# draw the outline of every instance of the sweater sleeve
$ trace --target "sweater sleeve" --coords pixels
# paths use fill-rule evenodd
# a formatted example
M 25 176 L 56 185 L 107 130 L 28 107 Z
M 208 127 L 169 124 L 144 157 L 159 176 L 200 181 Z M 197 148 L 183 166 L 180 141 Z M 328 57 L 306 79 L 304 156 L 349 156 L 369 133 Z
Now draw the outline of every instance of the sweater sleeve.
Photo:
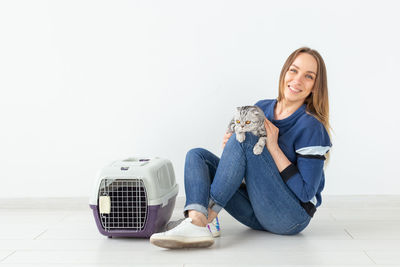
M 296 161 L 298 162 L 293 163 L 284 170 L 281 173 L 282 178 L 298 198 L 303 202 L 307 202 L 311 201 L 315 206 L 316 202 L 316 194 L 321 185 L 323 186 L 324 178 L 323 166 L 324 167 L 325 156 L 331 147 L 330 139 L 323 125 L 319 121 L 315 121 L 311 124 L 305 125 L 298 135 L 294 144 L 296 153 Z

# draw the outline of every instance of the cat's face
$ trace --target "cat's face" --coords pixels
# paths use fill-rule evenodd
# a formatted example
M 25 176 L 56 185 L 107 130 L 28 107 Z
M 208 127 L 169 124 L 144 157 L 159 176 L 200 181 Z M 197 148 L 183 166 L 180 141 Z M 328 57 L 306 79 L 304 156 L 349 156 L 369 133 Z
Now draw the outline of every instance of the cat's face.
M 257 109 L 249 107 L 239 107 L 234 117 L 235 125 L 235 131 L 238 132 L 242 132 L 255 131 L 259 126 L 261 122 L 260 123 L 259 112 Z

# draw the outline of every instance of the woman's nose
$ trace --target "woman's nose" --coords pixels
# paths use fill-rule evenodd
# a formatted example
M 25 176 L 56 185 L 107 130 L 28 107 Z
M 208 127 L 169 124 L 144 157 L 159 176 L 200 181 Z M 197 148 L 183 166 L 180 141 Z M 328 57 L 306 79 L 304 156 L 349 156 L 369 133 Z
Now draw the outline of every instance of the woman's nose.
M 301 84 L 302 80 L 302 76 L 298 74 L 299 75 L 296 75 L 293 79 L 293 81 L 297 84 Z

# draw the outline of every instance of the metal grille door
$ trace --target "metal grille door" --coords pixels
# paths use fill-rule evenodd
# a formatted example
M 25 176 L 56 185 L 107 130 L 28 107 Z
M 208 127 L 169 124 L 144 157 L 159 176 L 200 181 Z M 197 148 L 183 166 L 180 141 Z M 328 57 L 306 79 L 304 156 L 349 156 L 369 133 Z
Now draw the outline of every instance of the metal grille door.
M 104 209 L 100 208 L 100 216 L 102 224 L 105 230 L 121 230 L 140 231 L 144 229 L 147 213 L 147 196 L 143 181 L 140 179 L 102 179 L 99 191 L 99 198 L 105 199 L 109 208 Z

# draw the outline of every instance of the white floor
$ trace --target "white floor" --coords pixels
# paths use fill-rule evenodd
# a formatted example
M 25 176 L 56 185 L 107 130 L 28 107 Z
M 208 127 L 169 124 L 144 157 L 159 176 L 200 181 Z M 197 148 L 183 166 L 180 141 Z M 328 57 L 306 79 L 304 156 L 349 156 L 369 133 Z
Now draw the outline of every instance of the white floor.
M 325 196 L 323 206 L 319 208 L 309 227 L 297 236 L 280 236 L 258 231 L 251 230 L 237 222 L 224 211 L 219 215 L 223 234 L 210 249 L 167 250 L 152 246 L 147 239 L 119 238 L 110 239 L 99 234 L 86 199 L 26 199 L 20 200 L 0 199 L 0 266 L 183 266 L 187 267 L 202 266 L 307 266 L 400 266 L 400 196 Z M 183 199 L 179 199 L 173 218 L 180 217 L 183 205 Z

